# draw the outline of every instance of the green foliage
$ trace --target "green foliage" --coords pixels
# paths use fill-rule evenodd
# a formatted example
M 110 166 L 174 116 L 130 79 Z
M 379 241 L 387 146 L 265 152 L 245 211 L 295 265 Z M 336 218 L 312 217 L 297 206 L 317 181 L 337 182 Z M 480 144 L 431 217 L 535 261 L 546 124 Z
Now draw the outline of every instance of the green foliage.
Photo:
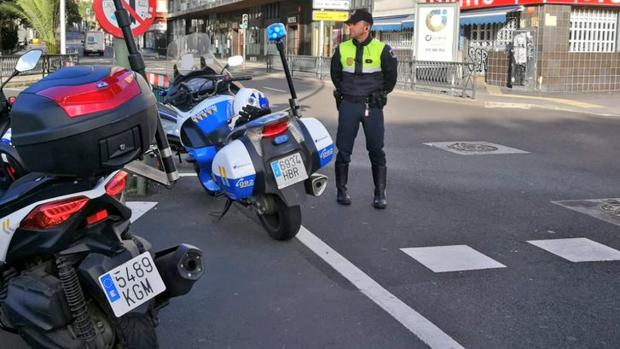
M 77 0 L 66 0 L 66 18 L 67 24 L 80 24 L 82 21 L 83 16 L 81 15 L 79 6 L 78 5 Z
M 18 39 L 18 34 L 16 29 L 11 27 L 3 26 L 0 25 L 0 50 L 13 50 L 16 46 Z
M 58 26 L 58 16 L 59 4 L 58 0 L 17 0 L 14 2 L 4 2 L 0 4 L 0 12 L 6 12 L 11 13 L 27 21 L 38 34 L 41 39 L 45 42 L 48 53 L 58 53 L 58 46 L 56 30 Z

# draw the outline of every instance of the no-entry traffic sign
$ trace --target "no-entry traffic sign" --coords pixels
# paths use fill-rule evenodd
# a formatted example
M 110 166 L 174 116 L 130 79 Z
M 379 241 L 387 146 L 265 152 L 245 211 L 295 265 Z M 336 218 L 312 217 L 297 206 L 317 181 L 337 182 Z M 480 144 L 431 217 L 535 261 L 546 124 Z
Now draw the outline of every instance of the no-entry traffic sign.
M 156 0 L 121 0 L 124 7 L 128 12 L 131 22 L 131 28 L 134 36 L 139 36 L 145 33 L 151 26 L 155 20 Z M 123 38 L 122 32 L 118 25 L 115 14 L 115 8 L 113 0 L 94 0 L 93 7 L 96 17 L 101 26 L 105 31 L 118 38 Z

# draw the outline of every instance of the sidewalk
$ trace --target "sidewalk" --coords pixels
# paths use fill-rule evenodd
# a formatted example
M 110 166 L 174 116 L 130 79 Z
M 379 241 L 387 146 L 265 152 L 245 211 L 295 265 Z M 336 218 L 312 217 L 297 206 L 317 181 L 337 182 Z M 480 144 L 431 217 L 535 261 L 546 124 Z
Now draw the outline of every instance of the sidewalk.
M 411 95 L 421 98 L 429 99 L 448 100 L 452 102 L 477 105 L 487 108 L 507 108 L 528 110 L 534 108 L 591 114 L 604 117 L 620 117 L 620 92 L 606 93 L 593 93 L 555 94 L 524 92 L 496 86 L 487 85 L 482 81 L 477 81 L 475 100 L 434 93 L 413 90 L 396 90 L 395 93 Z M 247 62 L 245 71 L 242 66 L 231 69 L 234 74 L 252 75 L 256 78 L 270 76 L 285 78 L 283 71 L 266 72 L 265 62 Z M 42 75 L 17 76 L 8 84 L 7 88 L 25 87 L 39 80 Z M 315 74 L 294 72 L 294 78 L 317 79 Z M 155 62 L 147 59 L 147 71 L 149 71 L 149 63 Z M 329 78 L 323 78 L 323 82 L 330 83 Z
M 422 98 L 448 100 L 453 102 L 483 106 L 487 108 L 507 108 L 528 110 L 533 108 L 580 113 L 585 113 L 605 117 L 620 117 L 620 92 L 589 93 L 553 94 L 546 93 L 526 92 L 488 85 L 478 79 L 476 83 L 476 89 L 475 100 L 450 96 L 445 94 L 414 90 L 406 90 L 396 89 L 395 93 L 411 95 Z M 285 77 L 282 71 L 267 73 L 264 62 L 247 62 L 247 70 L 258 76 L 266 74 Z M 301 77 L 318 80 L 315 74 L 295 72 L 294 77 Z M 329 77 L 322 80 L 330 84 Z
M 568 93 L 564 94 L 554 93 L 541 93 L 517 91 L 506 88 L 502 88 L 497 86 L 483 85 L 478 88 L 476 92 L 476 99 L 485 102 L 485 107 L 507 108 L 512 107 L 525 109 L 536 108 L 540 108 L 573 112 L 594 114 L 602 116 L 620 116 L 620 92 L 582 93 Z

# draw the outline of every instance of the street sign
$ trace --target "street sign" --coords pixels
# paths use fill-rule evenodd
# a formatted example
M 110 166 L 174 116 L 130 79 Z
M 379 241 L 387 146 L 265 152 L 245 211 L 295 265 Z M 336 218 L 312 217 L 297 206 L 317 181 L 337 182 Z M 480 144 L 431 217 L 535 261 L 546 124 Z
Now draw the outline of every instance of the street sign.
M 121 0 L 124 8 L 126 9 L 130 17 L 132 32 L 134 36 L 140 36 L 149 30 L 155 19 L 155 15 L 157 0 Z M 115 14 L 115 8 L 113 0 L 93 0 L 93 8 L 97 19 L 102 28 L 107 32 L 117 38 L 123 38 L 122 32 L 118 25 Z
M 313 10 L 312 17 L 313 21 L 337 21 L 341 22 L 346 21 L 349 17 L 349 12 L 345 11 L 321 11 Z
M 349 10 L 351 1 L 347 0 L 313 0 L 313 9 L 320 9 L 324 10 L 328 9 L 335 10 Z

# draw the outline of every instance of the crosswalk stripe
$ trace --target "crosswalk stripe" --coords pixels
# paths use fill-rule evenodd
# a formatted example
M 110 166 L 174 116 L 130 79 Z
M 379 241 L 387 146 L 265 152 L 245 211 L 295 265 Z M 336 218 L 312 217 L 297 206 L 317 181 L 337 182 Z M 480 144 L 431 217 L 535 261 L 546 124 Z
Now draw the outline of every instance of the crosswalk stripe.
M 130 220 L 132 224 L 145 214 L 156 206 L 159 202 L 137 201 L 130 201 L 125 203 L 132 211 L 132 215 Z

